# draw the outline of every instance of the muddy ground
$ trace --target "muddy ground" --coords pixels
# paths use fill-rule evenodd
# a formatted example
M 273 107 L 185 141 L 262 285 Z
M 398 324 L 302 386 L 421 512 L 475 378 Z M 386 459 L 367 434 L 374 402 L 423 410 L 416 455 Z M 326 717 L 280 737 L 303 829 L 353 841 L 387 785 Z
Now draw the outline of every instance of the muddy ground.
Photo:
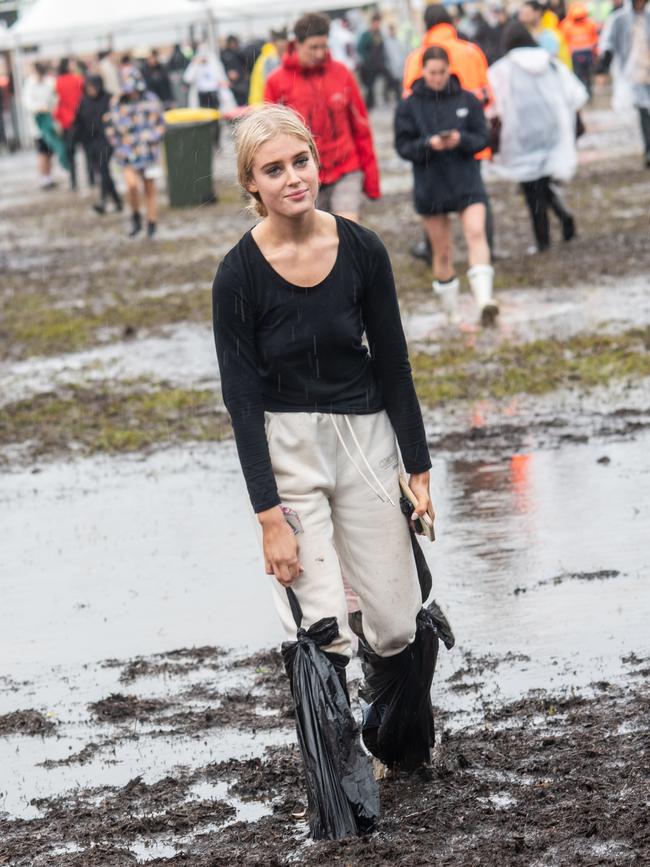
M 250 224 L 232 179 L 231 146 L 215 160 L 220 204 L 189 211 L 162 209 L 158 239 L 127 241 L 122 216 L 91 214 L 92 191 L 40 193 L 34 189 L 31 154 L 0 159 L 0 269 L 0 549 L 8 566 L 0 575 L 0 864 L 15 867 L 157 865 L 422 864 L 537 867 L 650 864 L 649 690 L 650 661 L 647 530 L 650 513 L 650 329 L 648 215 L 650 173 L 640 168 L 634 119 L 613 116 L 602 103 L 589 110 L 579 172 L 566 195 L 577 216 L 579 238 L 544 255 L 525 255 L 532 238 L 523 202 L 513 186 L 489 180 L 497 227 L 496 283 L 502 308 L 500 328 L 481 333 L 467 290 L 461 300 L 462 326 L 449 329 L 431 296 L 429 270 L 407 252 L 420 230 L 411 206 L 409 173 L 391 152 L 389 114 L 379 109 L 374 119 L 386 194 L 366 208 L 364 221 L 383 236 L 394 264 L 418 391 L 425 409 L 441 538 L 426 554 L 459 638 L 457 650 L 441 657 L 434 685 L 438 737 L 431 777 L 389 778 L 381 783 L 382 821 L 375 835 L 338 844 L 309 842 L 290 700 L 268 622 L 272 617 L 238 480 L 228 421 L 221 405 L 210 327 L 210 285 L 218 259 Z M 357 712 L 358 669 L 352 667 L 352 691 Z
M 0 864 L 30 867 L 57 865 L 109 867 L 140 863 L 131 847 L 147 855 L 147 864 L 210 867 L 221 865 L 355 864 L 446 865 L 645 865 L 650 851 L 648 719 L 650 708 L 650 659 L 630 655 L 622 661 L 626 674 L 619 683 L 596 681 L 584 693 L 541 691 L 504 705 L 480 699 L 482 681 L 498 672 L 504 659 L 470 656 L 437 688 L 472 694 L 482 722 L 464 727 L 437 710 L 438 745 L 430 774 L 410 776 L 395 775 L 379 783 L 383 816 L 374 835 L 337 843 L 307 841 L 300 760 L 294 743 L 267 747 L 255 758 L 222 760 L 193 768 L 175 767 L 153 783 L 135 776 L 122 786 L 103 785 L 100 775 L 92 787 L 78 786 L 74 792 L 35 800 L 38 817 L 19 820 L 0 817 Z M 234 660 L 218 648 L 199 648 L 107 665 L 118 669 L 123 690 L 88 705 L 83 723 L 87 745 L 49 765 L 81 766 L 101 755 L 106 763 L 121 742 L 187 736 L 197 739 L 227 738 L 233 727 L 254 740 L 263 729 L 289 734 L 293 726 L 291 700 L 277 651 Z M 0 731 L 56 740 L 56 726 L 27 726 L 16 716 L 12 721 L 0 716 Z M 226 670 L 250 677 L 248 688 L 222 691 L 217 685 Z M 263 816 L 248 822 L 241 820 L 230 799 L 263 807 Z M 157 678 L 163 700 L 139 697 L 140 678 Z M 187 677 L 210 670 L 217 676 L 187 684 Z M 154 857 L 162 839 L 167 842 L 165 857 Z M 358 682 L 350 684 L 354 699 Z

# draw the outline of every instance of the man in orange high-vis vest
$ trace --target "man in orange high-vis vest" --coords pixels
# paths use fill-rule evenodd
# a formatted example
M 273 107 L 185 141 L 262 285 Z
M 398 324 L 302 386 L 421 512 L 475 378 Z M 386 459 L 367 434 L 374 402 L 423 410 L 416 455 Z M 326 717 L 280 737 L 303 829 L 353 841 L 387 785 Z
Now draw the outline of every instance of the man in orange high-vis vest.
M 599 36 L 598 28 L 594 20 L 590 17 L 586 5 L 580 2 L 573 2 L 569 8 L 567 15 L 559 26 L 566 40 L 573 64 L 573 71 L 585 86 L 591 97 L 592 85 L 592 71 L 596 59 Z
M 440 4 L 431 4 L 424 9 L 425 32 L 421 46 L 410 53 L 404 66 L 403 85 L 403 96 L 409 96 L 413 82 L 422 76 L 422 56 L 429 46 L 435 45 L 443 47 L 449 56 L 451 74 L 457 78 L 462 88 L 471 92 L 482 104 L 485 109 L 491 102 L 491 91 L 487 75 L 488 65 L 485 55 L 477 45 L 459 37 L 446 8 Z M 411 247 L 412 256 L 431 262 L 431 246 L 426 236 Z M 486 232 L 489 244 L 492 250 L 494 229 L 492 209 L 488 198 L 486 210 Z M 487 148 L 476 155 L 477 160 L 491 159 L 491 149 Z
M 422 57 L 427 48 L 434 45 L 444 47 L 450 59 L 450 73 L 456 76 L 462 88 L 473 93 L 485 107 L 491 101 L 490 90 L 487 73 L 488 65 L 486 58 L 479 46 L 459 37 L 445 6 L 434 4 L 426 7 L 424 15 L 425 25 L 427 29 L 420 47 L 411 52 L 407 58 L 404 69 L 403 84 L 404 95 L 409 95 L 414 81 L 422 76 Z

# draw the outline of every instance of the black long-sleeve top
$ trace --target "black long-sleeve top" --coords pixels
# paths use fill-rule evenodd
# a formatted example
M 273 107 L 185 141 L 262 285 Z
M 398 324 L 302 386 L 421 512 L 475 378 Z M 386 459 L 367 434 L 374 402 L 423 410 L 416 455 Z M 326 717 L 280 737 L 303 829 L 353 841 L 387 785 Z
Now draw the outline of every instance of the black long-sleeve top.
M 265 433 L 264 412 L 313 412 L 368 414 L 385 409 L 394 428 L 406 470 L 410 473 L 425 472 L 431 465 L 422 417 L 414 387 L 389 256 L 381 240 L 371 231 L 341 217 L 336 217 L 339 240 L 337 259 L 329 275 L 317 285 L 307 288 L 295 286 L 280 276 L 266 260 L 249 231 L 221 262 L 213 283 L 213 324 L 224 402 L 231 416 L 239 457 L 253 507 L 257 513 L 280 504 Z M 362 343 L 365 332 L 370 350 Z
M 473 94 L 463 90 L 453 75 L 444 91 L 434 91 L 420 79 L 414 82 L 411 95 L 398 103 L 394 121 L 395 147 L 400 156 L 413 164 L 415 206 L 419 214 L 426 215 L 463 210 L 468 204 L 487 200 L 479 165 L 474 156 L 488 145 L 489 138 L 482 106 Z M 431 137 L 445 130 L 459 130 L 460 144 L 452 150 L 434 151 L 430 144 Z

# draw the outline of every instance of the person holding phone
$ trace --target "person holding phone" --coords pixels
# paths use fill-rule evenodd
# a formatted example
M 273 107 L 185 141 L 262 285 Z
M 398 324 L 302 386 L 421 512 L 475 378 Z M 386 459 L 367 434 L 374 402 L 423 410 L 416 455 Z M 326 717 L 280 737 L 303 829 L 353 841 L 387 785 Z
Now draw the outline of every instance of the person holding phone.
M 412 551 L 408 524 L 400 510 L 399 449 L 416 502 L 411 520 L 432 511 L 429 490 L 430 457 L 421 413 L 414 387 L 388 251 L 375 233 L 350 220 L 315 208 L 319 187 L 319 157 L 311 133 L 290 108 L 269 105 L 240 120 L 235 132 L 239 182 L 262 219 L 225 255 L 213 283 L 213 324 L 224 402 L 230 414 L 242 469 L 261 532 L 266 573 L 274 577 L 274 598 L 288 639 L 295 640 L 295 624 L 285 590 L 291 586 L 301 606 L 305 630 L 322 618 L 337 617 L 339 636 L 323 650 L 346 663 L 352 654 L 352 642 L 341 570 L 359 599 L 366 639 L 381 660 L 407 653 L 415 637 L 421 594 Z
M 493 293 L 493 271 L 485 228 L 487 196 L 475 155 L 488 145 L 488 133 L 482 106 L 474 95 L 462 89 L 456 77 L 450 74 L 448 52 L 440 46 L 430 46 L 423 54 L 422 77 L 413 83 L 411 95 L 399 103 L 395 117 L 395 147 L 400 156 L 413 164 L 415 208 L 422 218 L 433 248 L 433 288 L 452 322 L 457 318 L 457 301 L 460 285 L 454 269 L 450 213 L 459 213 L 468 250 L 470 286 L 479 310 L 481 325 L 493 325 L 499 312 Z

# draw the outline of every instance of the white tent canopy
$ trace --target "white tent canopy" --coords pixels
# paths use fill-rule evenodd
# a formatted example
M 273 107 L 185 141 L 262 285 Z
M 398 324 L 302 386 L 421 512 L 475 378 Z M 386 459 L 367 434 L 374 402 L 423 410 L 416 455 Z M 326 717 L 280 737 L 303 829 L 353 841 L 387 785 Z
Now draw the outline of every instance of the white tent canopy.
M 172 0 L 113 0 L 109 3 L 93 3 L 86 0 L 36 0 L 13 26 L 10 32 L 18 46 L 69 41 L 76 38 L 91 38 L 100 39 L 122 33 L 140 30 L 149 31 L 164 27 L 206 21 L 209 15 L 218 23 L 283 18 L 291 20 L 303 12 L 364 5 L 368 0 L 274 0 L 270 2 L 263 0 Z
M 0 26 L 0 51 L 8 51 L 12 49 L 14 44 L 14 39 L 11 33 L 8 28 Z
M 67 0 L 63 3 L 58 0 L 37 0 L 10 29 L 16 42 L 21 45 L 66 41 L 72 38 L 89 37 L 99 38 L 119 32 L 142 28 L 151 29 L 165 24 L 190 23 L 206 17 L 206 4 L 193 0 L 113 0 L 109 3 L 90 3 L 86 0 Z

